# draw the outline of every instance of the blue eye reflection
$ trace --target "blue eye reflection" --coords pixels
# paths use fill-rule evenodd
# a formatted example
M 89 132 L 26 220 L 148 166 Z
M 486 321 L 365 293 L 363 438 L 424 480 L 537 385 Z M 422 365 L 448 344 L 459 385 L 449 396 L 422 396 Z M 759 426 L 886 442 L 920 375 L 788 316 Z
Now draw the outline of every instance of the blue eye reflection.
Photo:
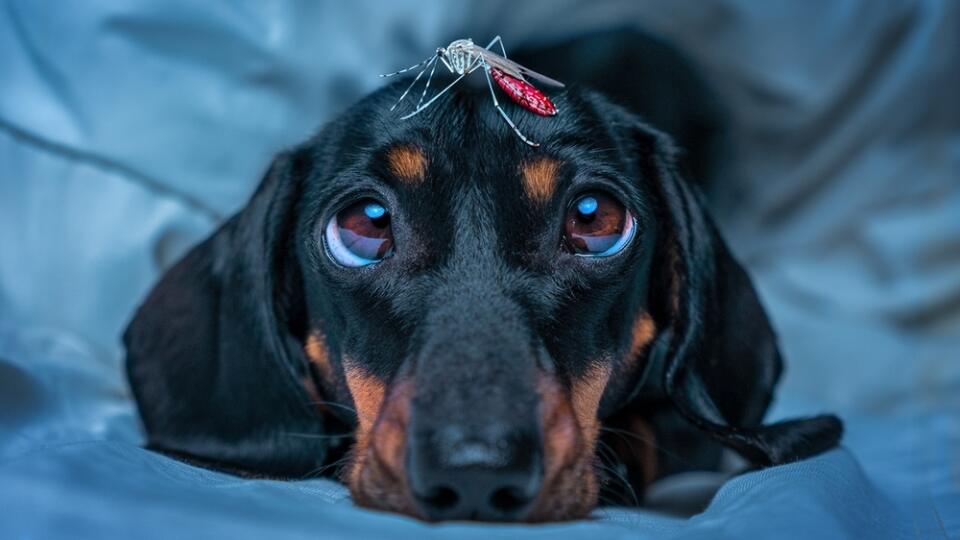
M 592 215 L 596 211 L 598 207 L 598 201 L 593 197 L 588 196 L 581 198 L 577 205 L 577 209 L 580 214 L 584 216 L 588 216 Z
M 386 214 L 386 208 L 379 204 L 371 202 L 364 207 L 364 212 L 366 216 L 372 220 L 378 219 L 382 217 Z

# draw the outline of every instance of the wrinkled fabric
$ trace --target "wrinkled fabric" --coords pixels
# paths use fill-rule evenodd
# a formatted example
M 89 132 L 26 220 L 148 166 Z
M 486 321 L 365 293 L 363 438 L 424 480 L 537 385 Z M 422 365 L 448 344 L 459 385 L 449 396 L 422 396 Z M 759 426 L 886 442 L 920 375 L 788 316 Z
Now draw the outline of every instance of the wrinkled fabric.
M 393 537 L 868 538 L 960 538 L 960 99 L 960 3 L 945 1 L 758 3 L 745 0 L 486 2 L 463 6 L 447 2 L 96 2 L 73 5 L 7 0 L 0 2 L 0 538 L 232 537 L 237 538 Z M 433 525 L 353 507 L 343 486 L 324 480 L 289 482 L 241 479 L 196 468 L 146 451 L 123 372 L 119 336 L 132 311 L 164 269 L 244 203 L 275 152 L 302 139 L 382 82 L 375 75 L 412 64 L 455 37 L 502 35 L 508 49 L 625 25 L 652 32 L 675 44 L 698 65 L 729 109 L 733 174 L 707 193 L 714 213 L 734 250 L 749 267 L 781 338 L 788 369 L 771 417 L 837 410 L 848 427 L 844 447 L 807 461 L 733 477 L 720 488 L 705 511 L 687 519 L 644 510 L 602 508 L 589 521 L 541 526 Z
M 601 508 L 585 521 L 537 526 L 469 524 L 428 525 L 409 518 L 353 507 L 345 486 L 323 478 L 295 482 L 239 478 L 195 467 L 142 449 L 133 406 L 107 366 L 80 344 L 65 340 L 61 332 L 27 332 L 0 326 L 0 441 L 0 538 L 262 538 L 418 538 L 797 538 L 869 538 L 873 539 L 952 538 L 960 525 L 955 462 L 960 432 L 955 418 L 941 412 L 912 411 L 883 416 L 847 415 L 849 430 L 844 446 L 809 460 L 736 476 L 724 484 L 704 511 L 688 519 L 635 509 Z

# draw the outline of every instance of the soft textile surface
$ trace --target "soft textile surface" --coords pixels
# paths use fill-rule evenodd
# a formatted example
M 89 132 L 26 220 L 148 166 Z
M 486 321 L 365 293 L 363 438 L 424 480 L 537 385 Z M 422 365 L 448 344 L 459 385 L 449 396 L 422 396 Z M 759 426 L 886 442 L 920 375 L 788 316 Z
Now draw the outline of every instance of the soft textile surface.
M 44 331 L 26 333 L 0 327 L 0 358 L 6 358 L 0 373 L 1 439 L 7 443 L 0 450 L 0 538 L 270 538 L 383 537 L 386 533 L 395 538 L 753 538 L 953 538 L 959 528 L 956 451 L 960 435 L 955 419 L 941 413 L 902 412 L 878 418 L 852 417 L 846 446 L 813 459 L 736 477 L 724 485 L 704 512 L 687 520 L 643 511 L 604 508 L 595 512 L 591 521 L 531 527 L 458 524 L 429 525 L 407 518 L 353 508 L 344 487 L 327 480 L 288 482 L 240 479 L 183 464 L 139 448 L 133 412 L 109 365 L 97 361 L 85 347 Z
M 7 0 L 0 9 L 0 538 L 219 537 L 245 538 L 392 537 L 869 538 L 960 538 L 960 99 L 960 4 L 951 1 L 788 3 L 705 1 L 482 3 L 465 9 L 448 2 L 253 3 L 152 1 L 63 5 Z M 660 34 L 694 58 L 731 109 L 734 175 L 709 195 L 722 228 L 753 274 L 782 340 L 789 369 L 772 417 L 829 410 L 840 412 L 849 427 L 844 447 L 808 461 L 735 477 L 724 484 L 705 511 L 689 519 L 636 510 L 600 509 L 591 521 L 543 526 L 431 525 L 353 508 L 343 487 L 327 481 L 282 482 L 238 479 L 196 468 L 145 451 L 123 374 L 119 335 L 131 311 L 163 269 L 243 203 L 275 151 L 301 139 L 380 82 L 374 75 L 410 64 L 453 37 L 502 35 L 508 47 L 549 42 L 587 31 L 630 25 Z M 660 492 L 684 485 L 676 478 Z

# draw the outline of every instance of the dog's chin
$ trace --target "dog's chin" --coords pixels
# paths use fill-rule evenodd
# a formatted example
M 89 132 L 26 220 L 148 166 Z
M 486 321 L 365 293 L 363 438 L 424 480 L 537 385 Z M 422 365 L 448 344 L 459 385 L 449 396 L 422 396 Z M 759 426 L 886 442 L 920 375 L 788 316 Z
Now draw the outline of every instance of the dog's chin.
M 541 489 L 528 511 L 516 521 L 533 523 L 567 521 L 586 518 L 597 503 L 599 488 L 595 450 L 598 423 L 584 427 L 577 420 L 570 402 L 558 393 L 546 394 L 540 406 L 544 449 L 544 477 Z M 344 479 L 356 505 L 366 508 L 403 514 L 426 521 L 430 520 L 418 506 L 409 485 L 405 468 L 407 437 L 410 413 L 410 387 L 401 385 L 392 391 L 372 427 L 366 430 L 358 428 L 349 466 L 345 468 Z

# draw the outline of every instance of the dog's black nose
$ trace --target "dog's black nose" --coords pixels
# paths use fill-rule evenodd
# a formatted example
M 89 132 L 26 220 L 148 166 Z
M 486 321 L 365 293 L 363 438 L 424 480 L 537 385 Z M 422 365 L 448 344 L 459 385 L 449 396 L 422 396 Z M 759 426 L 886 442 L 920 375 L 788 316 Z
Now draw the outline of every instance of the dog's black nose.
M 451 425 L 438 431 L 415 436 L 411 442 L 408 471 L 411 488 L 416 501 L 429 520 L 443 520 L 515 521 L 521 519 L 539 493 L 542 471 L 538 440 L 533 436 L 493 425 L 471 431 Z

